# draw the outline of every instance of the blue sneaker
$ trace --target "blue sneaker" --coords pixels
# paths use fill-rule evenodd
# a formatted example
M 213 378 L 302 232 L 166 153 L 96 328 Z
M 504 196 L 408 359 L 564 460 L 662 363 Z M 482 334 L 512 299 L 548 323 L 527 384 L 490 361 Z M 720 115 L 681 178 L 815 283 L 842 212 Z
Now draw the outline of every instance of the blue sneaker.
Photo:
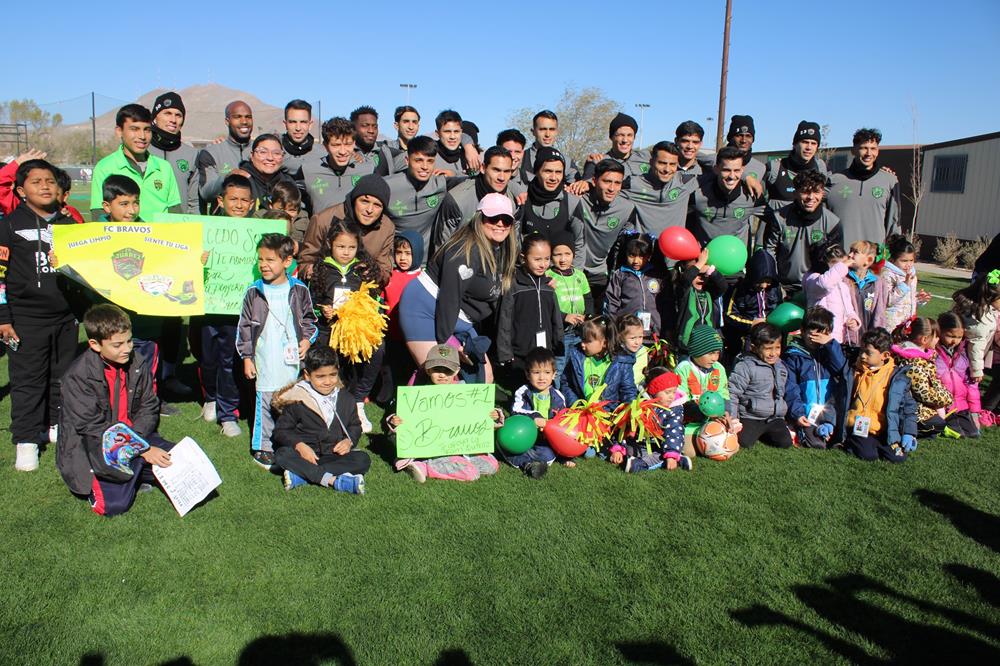
M 588 447 L 584 453 L 584 458 L 591 458 L 596 457 L 597 453 L 596 449 L 592 447 Z
M 283 471 L 283 482 L 285 490 L 289 491 L 297 487 L 308 484 L 308 481 L 297 475 L 287 470 Z
M 682 455 L 678 461 L 679 465 L 679 468 L 685 471 L 693 471 L 694 463 L 692 458 L 688 456 Z
M 624 470 L 627 473 L 637 473 L 648 470 L 649 466 L 645 461 L 638 457 L 628 457 L 625 463 Z
M 345 473 L 337 476 L 333 485 L 334 490 L 346 493 L 363 495 L 365 492 L 365 482 L 363 474 L 355 474 Z

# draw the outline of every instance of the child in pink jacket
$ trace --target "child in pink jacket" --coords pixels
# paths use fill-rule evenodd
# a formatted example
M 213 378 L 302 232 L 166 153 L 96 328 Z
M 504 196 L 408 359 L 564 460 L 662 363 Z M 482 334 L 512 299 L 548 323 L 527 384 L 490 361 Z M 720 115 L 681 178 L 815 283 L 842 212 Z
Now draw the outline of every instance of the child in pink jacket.
M 944 312 L 938 318 L 940 336 L 935 363 L 938 377 L 943 385 L 953 395 L 953 402 L 946 411 L 945 418 L 949 428 L 966 437 L 979 437 L 980 433 L 979 415 L 981 410 L 981 402 L 979 386 L 972 378 L 970 361 L 966 352 L 965 328 L 962 318 L 954 312 Z
M 847 280 L 849 271 L 855 267 L 841 246 L 834 244 L 824 244 L 813 247 L 811 259 L 812 271 L 803 277 L 803 285 L 809 309 L 815 306 L 823 307 L 834 314 L 833 336 L 839 343 L 857 346 L 858 342 L 857 332 L 861 325 L 860 317 L 856 309 L 854 295 L 852 291 L 853 284 Z

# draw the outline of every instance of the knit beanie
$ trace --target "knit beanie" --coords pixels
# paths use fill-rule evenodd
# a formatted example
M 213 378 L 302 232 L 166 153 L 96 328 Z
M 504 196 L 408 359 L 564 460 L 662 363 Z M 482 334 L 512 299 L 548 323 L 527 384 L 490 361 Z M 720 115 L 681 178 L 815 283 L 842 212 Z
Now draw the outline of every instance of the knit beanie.
M 563 155 L 557 150 L 555 148 L 542 146 L 538 148 L 533 165 L 533 171 L 537 173 L 545 162 L 554 161 L 561 161 L 565 167 L 566 161 Z
M 388 206 L 388 202 L 390 195 L 390 191 L 389 187 L 383 178 L 374 174 L 362 176 L 351 191 L 349 196 L 351 207 L 360 196 L 367 195 L 373 196 L 380 201 L 384 209 Z
M 721 351 L 723 348 L 723 342 L 721 336 L 717 330 L 710 326 L 702 324 L 693 327 L 690 334 L 687 347 L 690 358 L 695 358 L 716 351 Z
M 727 141 L 732 141 L 733 137 L 740 134 L 749 134 L 755 137 L 755 130 L 753 116 L 745 115 L 732 115 L 730 124 L 727 135 Z
M 182 99 L 176 92 L 171 91 L 162 94 L 157 97 L 154 102 L 151 113 L 153 118 L 161 111 L 168 108 L 173 108 L 179 110 L 186 118 L 186 111 Z
M 612 137 L 618 129 L 624 126 L 627 126 L 632 128 L 634 132 L 638 132 L 638 124 L 634 118 L 626 114 L 619 112 L 612 120 L 609 127 L 609 137 Z
M 550 238 L 550 244 L 553 251 L 557 246 L 562 245 L 569 247 L 575 252 L 575 238 L 572 232 L 566 231 L 555 231 Z
M 821 140 L 819 123 L 804 120 L 799 123 L 792 142 L 793 145 L 802 140 L 814 140 L 819 143 Z

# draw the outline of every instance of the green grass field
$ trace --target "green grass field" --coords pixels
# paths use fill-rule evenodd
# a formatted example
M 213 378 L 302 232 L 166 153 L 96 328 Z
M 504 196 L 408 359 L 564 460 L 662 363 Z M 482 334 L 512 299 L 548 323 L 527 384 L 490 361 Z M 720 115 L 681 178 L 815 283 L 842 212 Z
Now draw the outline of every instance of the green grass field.
M 391 451 L 380 437 L 370 440 L 373 461 L 365 497 L 346 496 L 310 487 L 286 493 L 278 480 L 249 462 L 247 436 L 225 442 L 214 427 L 197 420 L 198 405 L 188 402 L 180 415 L 162 420 L 161 433 L 174 440 L 190 434 L 204 447 L 225 480 L 217 496 L 182 519 L 159 492 L 141 495 L 131 513 L 103 520 L 69 495 L 54 467 L 54 450 L 48 449 L 37 474 L 13 471 L 13 446 L 0 447 L 1 488 L 0 664 L 463 664 L 1000 663 L 1000 434 L 995 429 L 980 441 L 926 440 L 905 465 L 865 464 L 837 451 L 776 450 L 760 445 L 723 464 L 699 459 L 694 473 L 658 472 L 629 476 L 598 460 L 582 461 L 577 469 L 555 468 L 539 483 L 506 467 L 496 476 L 471 484 L 430 481 L 422 487 L 390 469 Z M 942 296 L 962 285 L 957 280 L 925 279 L 921 285 Z M 8 424 L 9 399 L 0 403 L 0 424 Z M 926 309 L 932 314 L 948 306 L 936 298 Z M 0 387 L 7 385 L 6 364 L 0 361 Z

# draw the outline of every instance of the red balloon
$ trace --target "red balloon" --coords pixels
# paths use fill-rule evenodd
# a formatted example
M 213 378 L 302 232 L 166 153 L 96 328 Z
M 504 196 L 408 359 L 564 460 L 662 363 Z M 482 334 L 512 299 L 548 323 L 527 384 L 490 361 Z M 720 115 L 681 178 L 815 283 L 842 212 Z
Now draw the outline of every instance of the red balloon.
M 701 251 L 701 246 L 691 232 L 680 226 L 666 228 L 660 235 L 658 241 L 659 247 L 664 256 L 673 260 L 680 261 L 696 259 Z
M 582 455 L 588 447 L 579 441 L 576 428 L 562 425 L 559 421 L 567 410 L 563 409 L 556 413 L 552 418 L 548 420 L 543 430 L 544 436 L 549 446 L 560 456 L 570 458 Z

